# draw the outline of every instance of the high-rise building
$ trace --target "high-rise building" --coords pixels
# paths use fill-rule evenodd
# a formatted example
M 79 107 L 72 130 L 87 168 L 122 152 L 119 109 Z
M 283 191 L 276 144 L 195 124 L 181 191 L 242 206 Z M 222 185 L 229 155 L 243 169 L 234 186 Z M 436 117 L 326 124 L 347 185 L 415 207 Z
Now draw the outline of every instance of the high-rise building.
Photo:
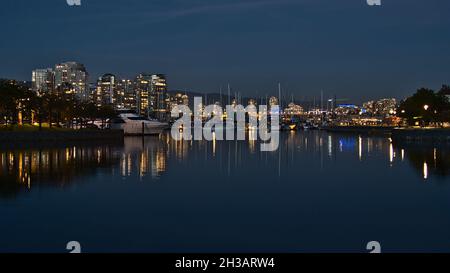
M 66 63 L 57 64 L 55 67 L 55 86 L 57 90 L 61 93 L 71 93 L 75 95 L 79 98 L 85 100 L 89 98 L 88 78 L 88 74 L 86 69 L 83 64 L 78 63 L 74 62 L 64 62 Z
M 144 116 L 149 116 L 149 112 L 151 97 L 150 98 L 151 88 L 151 83 L 152 79 L 151 75 L 147 74 L 141 74 L 136 77 L 135 82 L 135 90 L 137 98 L 137 111 L 139 115 Z
M 381 116 L 392 115 L 394 114 L 397 106 L 397 103 L 396 99 L 392 98 L 387 98 L 389 99 L 381 99 L 377 101 L 370 101 L 363 104 L 363 107 L 368 114 Z
M 155 118 L 162 120 L 167 119 L 167 112 L 168 112 L 166 100 L 167 96 L 167 84 L 165 75 L 159 74 L 141 74 L 136 77 L 135 83 L 135 87 L 137 98 L 137 110 L 140 115 Z
M 151 104 L 151 109 L 150 111 L 154 117 L 160 120 L 166 120 L 168 116 L 167 115 L 168 110 L 166 105 L 167 89 L 167 83 L 165 75 L 161 74 L 152 75 L 151 90 L 152 97 L 154 98 Z
M 38 94 L 39 95 L 40 95 L 53 92 L 54 88 L 55 79 L 54 75 L 55 75 L 53 70 L 50 68 L 46 68 L 48 69 L 37 69 L 32 71 L 32 90 Z
M 397 102 L 395 98 L 388 98 L 386 99 L 382 99 L 377 102 L 375 108 L 376 113 L 380 115 L 394 115 L 395 112 L 397 107 Z
M 375 111 L 375 106 L 376 102 L 374 101 L 370 101 L 363 103 L 363 107 L 366 112 L 370 114 L 373 114 Z
M 115 105 L 116 99 L 117 101 L 116 86 L 116 76 L 112 74 L 106 74 L 104 75 L 98 79 L 97 84 L 96 90 L 94 98 L 94 101 L 97 106 L 110 105 Z
M 132 81 L 128 79 L 123 79 L 116 82 L 116 90 L 117 98 L 115 103 L 117 109 L 122 109 L 137 110 L 136 95 L 135 89 Z
M 89 96 L 88 97 L 89 101 L 95 103 L 96 96 L 97 92 L 97 84 L 96 82 L 94 83 L 89 83 L 88 86 L 88 92 Z

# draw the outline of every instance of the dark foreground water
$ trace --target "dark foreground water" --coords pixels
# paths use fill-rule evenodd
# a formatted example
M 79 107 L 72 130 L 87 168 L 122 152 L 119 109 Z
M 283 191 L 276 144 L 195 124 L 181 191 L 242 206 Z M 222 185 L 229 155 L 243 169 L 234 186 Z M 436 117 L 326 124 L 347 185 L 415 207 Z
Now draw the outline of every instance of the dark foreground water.
M 448 148 L 429 145 L 393 145 L 388 138 L 330 134 L 315 131 L 309 132 L 282 133 L 280 148 L 277 152 L 262 153 L 258 142 L 177 142 L 165 136 L 158 138 L 127 138 L 123 145 L 102 145 L 90 144 L 64 147 L 0 148 L 0 252 L 67 252 L 66 245 L 68 241 L 80 241 L 83 252 L 349 252 L 366 252 L 366 243 L 373 240 L 381 242 L 383 251 L 450 252 L 450 154 Z

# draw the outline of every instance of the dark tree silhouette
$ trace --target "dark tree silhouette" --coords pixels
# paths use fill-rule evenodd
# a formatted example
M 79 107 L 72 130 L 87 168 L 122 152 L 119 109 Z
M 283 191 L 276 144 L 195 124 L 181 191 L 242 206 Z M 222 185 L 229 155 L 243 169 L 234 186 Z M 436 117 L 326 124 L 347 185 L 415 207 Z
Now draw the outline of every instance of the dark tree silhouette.
M 422 88 L 417 91 L 414 95 L 401 102 L 399 107 L 398 112 L 400 116 L 407 119 L 409 124 L 413 125 L 417 122 L 421 123 L 422 125 L 426 125 L 432 122 L 436 123 L 450 121 L 445 113 L 450 110 L 450 105 L 449 101 L 445 95 L 440 92 L 436 93 L 430 89 Z

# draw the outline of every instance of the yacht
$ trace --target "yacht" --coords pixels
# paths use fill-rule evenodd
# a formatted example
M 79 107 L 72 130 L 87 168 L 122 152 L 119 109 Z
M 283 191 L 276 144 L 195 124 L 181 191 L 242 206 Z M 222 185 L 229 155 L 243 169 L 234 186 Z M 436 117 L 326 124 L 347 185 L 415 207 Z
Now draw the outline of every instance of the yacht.
M 155 120 L 151 120 L 137 115 L 133 113 L 122 113 L 116 118 L 111 120 L 111 129 L 123 130 L 125 135 L 159 135 L 165 130 L 169 128 L 169 124 Z

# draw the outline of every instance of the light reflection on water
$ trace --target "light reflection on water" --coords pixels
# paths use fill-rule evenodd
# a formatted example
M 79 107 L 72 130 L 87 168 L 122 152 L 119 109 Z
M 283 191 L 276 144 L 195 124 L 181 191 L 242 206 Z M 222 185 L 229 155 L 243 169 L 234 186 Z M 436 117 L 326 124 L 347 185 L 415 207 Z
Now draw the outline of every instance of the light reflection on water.
M 274 152 L 261 152 L 259 141 L 174 141 L 168 134 L 160 137 L 127 137 L 122 145 L 100 144 L 79 144 L 66 147 L 0 148 L 0 213 L 7 224 L 0 227 L 0 234 L 20 234 L 24 217 L 29 228 L 35 228 L 38 238 L 34 244 L 14 237 L 0 238 L 7 242 L 6 249 L 0 245 L 0 251 L 41 250 L 58 250 L 57 241 L 78 239 L 65 237 L 74 234 L 84 238 L 95 251 L 247 251 L 323 251 L 359 250 L 360 240 L 391 239 L 393 250 L 410 245 L 419 250 L 436 247 L 435 251 L 450 251 L 450 235 L 448 248 L 443 246 L 443 233 L 429 233 L 431 237 L 416 238 L 417 244 L 408 243 L 397 230 L 423 228 L 415 236 L 434 227 L 433 221 L 440 221 L 441 229 L 450 228 L 450 222 L 437 216 L 450 214 L 450 204 L 445 196 L 450 190 L 446 187 L 450 172 L 450 155 L 448 146 L 405 144 L 392 143 L 388 137 L 330 134 L 320 131 L 304 132 L 282 132 L 280 139 L 280 148 Z M 85 235 L 100 236 L 104 241 L 109 238 L 100 231 L 84 229 L 82 225 L 74 225 L 72 234 L 38 232 L 42 220 L 57 229 L 77 220 L 86 224 L 95 217 L 102 210 L 102 224 L 112 229 L 111 234 L 124 237 L 109 249 L 102 248 L 102 241 Z M 54 203 L 62 203 L 76 220 L 67 219 L 54 211 Z M 228 215 L 236 215 L 241 230 L 231 229 Z M 26 206 L 41 207 L 40 213 L 32 215 Z M 333 227 L 336 238 L 325 232 L 328 225 Z M 414 212 L 411 208 L 419 205 L 428 212 Z M 137 212 L 152 214 L 152 218 L 146 218 Z M 135 232 L 138 224 L 148 229 Z M 211 226 L 211 230 L 205 231 L 199 225 Z M 75 204 L 66 204 L 66 200 L 72 200 Z M 120 230 L 114 231 L 114 225 L 120 226 Z M 183 232 L 176 227 L 182 223 Z M 352 230 L 356 225 L 364 229 Z M 218 231 L 213 235 L 208 235 L 213 230 Z M 264 238 L 252 238 L 258 234 Z M 184 216 L 189 214 L 195 221 Z
M 380 161 L 385 158 L 386 163 L 392 168 L 397 161 L 403 162 L 406 158 L 414 168 L 421 173 L 424 179 L 428 179 L 430 174 L 442 178 L 447 176 L 450 170 L 449 157 L 446 152 L 449 147 L 420 147 L 409 146 L 395 147 L 389 138 L 347 135 L 337 135 L 314 131 L 305 133 L 297 132 L 291 132 L 282 134 L 279 150 L 267 153 L 259 151 L 259 142 L 250 140 L 245 142 L 237 141 L 174 141 L 168 134 L 159 137 L 150 137 L 146 138 L 134 137 L 125 138 L 123 146 L 119 145 L 91 145 L 87 146 L 81 145 L 59 148 L 47 148 L 11 150 L 5 149 L 0 151 L 0 177 L 3 185 L 0 189 L 0 196 L 7 195 L 6 191 L 10 188 L 18 189 L 22 187 L 30 188 L 42 185 L 60 187 L 70 183 L 73 179 L 94 172 L 98 169 L 110 169 L 114 175 L 142 180 L 148 177 L 157 179 L 167 171 L 177 172 L 176 166 L 169 166 L 168 159 L 172 158 L 176 161 L 195 160 L 206 161 L 215 160 L 219 163 L 214 165 L 221 174 L 224 169 L 229 177 L 233 171 L 244 169 L 247 160 L 256 161 L 256 165 L 263 167 L 270 172 L 275 171 L 280 178 L 284 177 L 283 173 L 286 169 L 295 168 L 296 161 L 301 161 L 305 155 L 309 156 L 320 163 L 320 169 L 325 169 L 324 161 L 336 162 L 340 154 L 350 155 L 354 152 L 355 158 L 348 158 L 350 164 L 356 157 L 360 162 L 376 155 Z M 14 184 L 18 185 L 9 187 L 3 184 Z

